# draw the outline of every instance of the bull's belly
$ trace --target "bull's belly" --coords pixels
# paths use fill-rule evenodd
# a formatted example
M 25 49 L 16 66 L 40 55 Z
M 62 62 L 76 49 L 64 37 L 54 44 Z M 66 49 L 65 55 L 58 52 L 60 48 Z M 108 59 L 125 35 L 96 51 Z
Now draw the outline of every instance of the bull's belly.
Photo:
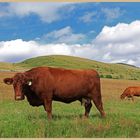
M 36 107 L 43 105 L 43 102 L 37 102 L 31 101 L 28 103 L 32 106 L 38 106 Z
M 54 91 L 53 96 L 53 100 L 58 101 L 60 101 L 66 103 L 70 103 L 77 100 L 81 100 L 83 98 L 89 98 L 88 95 L 89 97 L 88 93 L 89 94 L 91 89 L 87 87 L 84 86 L 82 87 L 78 85 L 73 86 L 69 85 L 69 86 L 61 88 L 59 87 L 55 89 L 58 89 Z
M 140 94 L 134 94 L 134 96 L 138 96 L 139 98 Z
M 76 101 L 76 100 L 80 100 L 82 98 L 73 99 L 69 99 L 65 98 L 67 99 L 61 98 L 53 98 L 54 101 L 58 101 L 66 103 L 70 103 Z
M 69 103 L 73 102 L 77 100 L 81 100 L 82 98 L 86 98 L 85 97 L 81 95 L 79 96 L 60 96 L 54 95 L 53 98 L 54 101 L 58 101 L 66 103 Z

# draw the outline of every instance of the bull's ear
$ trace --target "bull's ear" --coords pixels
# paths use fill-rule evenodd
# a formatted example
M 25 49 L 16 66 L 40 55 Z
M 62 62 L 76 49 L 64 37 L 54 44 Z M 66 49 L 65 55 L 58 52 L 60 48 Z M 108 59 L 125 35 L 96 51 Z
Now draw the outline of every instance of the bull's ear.
M 13 84 L 13 78 L 5 78 L 3 81 L 4 83 L 9 85 Z

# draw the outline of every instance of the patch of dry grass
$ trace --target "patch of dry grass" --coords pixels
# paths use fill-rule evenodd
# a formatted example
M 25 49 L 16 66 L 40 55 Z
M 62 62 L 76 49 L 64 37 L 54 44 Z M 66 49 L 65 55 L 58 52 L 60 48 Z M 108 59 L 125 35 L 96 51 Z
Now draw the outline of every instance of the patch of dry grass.
M 11 99 L 12 100 L 13 100 L 14 92 L 13 91 L 13 87 L 11 86 L 7 86 L 9 85 L 4 84 L 3 79 L 6 78 L 11 77 L 16 73 L 14 72 L 0 72 L 0 102 Z

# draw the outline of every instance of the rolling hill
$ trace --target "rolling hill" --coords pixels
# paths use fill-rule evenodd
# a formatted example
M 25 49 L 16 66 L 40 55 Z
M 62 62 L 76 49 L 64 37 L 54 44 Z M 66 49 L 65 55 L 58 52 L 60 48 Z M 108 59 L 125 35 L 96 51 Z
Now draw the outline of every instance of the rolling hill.
M 7 69 L 10 70 L 14 71 L 16 70 L 23 71 L 34 67 L 41 66 L 59 67 L 77 69 L 96 69 L 99 73 L 101 78 L 106 78 L 123 79 L 136 80 L 140 80 L 140 68 L 134 67 L 129 65 L 119 64 L 114 64 L 98 62 L 93 60 L 82 58 L 70 56 L 58 55 L 51 55 L 49 56 L 44 56 L 28 59 L 22 62 L 18 63 L 11 64 L 7 64 Z M 2 68 L 6 70 L 6 66 Z M 5 65 L 4 62 L 2 65 Z M 0 68 L 1 69 L 2 66 Z

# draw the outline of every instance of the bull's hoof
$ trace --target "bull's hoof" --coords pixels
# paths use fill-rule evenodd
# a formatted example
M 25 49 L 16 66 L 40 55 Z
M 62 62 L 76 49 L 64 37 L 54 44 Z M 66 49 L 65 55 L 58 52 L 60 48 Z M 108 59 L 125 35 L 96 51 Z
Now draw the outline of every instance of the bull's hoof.
M 88 119 L 90 117 L 85 115 L 84 115 L 83 114 L 82 119 Z
M 102 118 L 106 118 L 106 115 L 104 111 L 101 115 Z

